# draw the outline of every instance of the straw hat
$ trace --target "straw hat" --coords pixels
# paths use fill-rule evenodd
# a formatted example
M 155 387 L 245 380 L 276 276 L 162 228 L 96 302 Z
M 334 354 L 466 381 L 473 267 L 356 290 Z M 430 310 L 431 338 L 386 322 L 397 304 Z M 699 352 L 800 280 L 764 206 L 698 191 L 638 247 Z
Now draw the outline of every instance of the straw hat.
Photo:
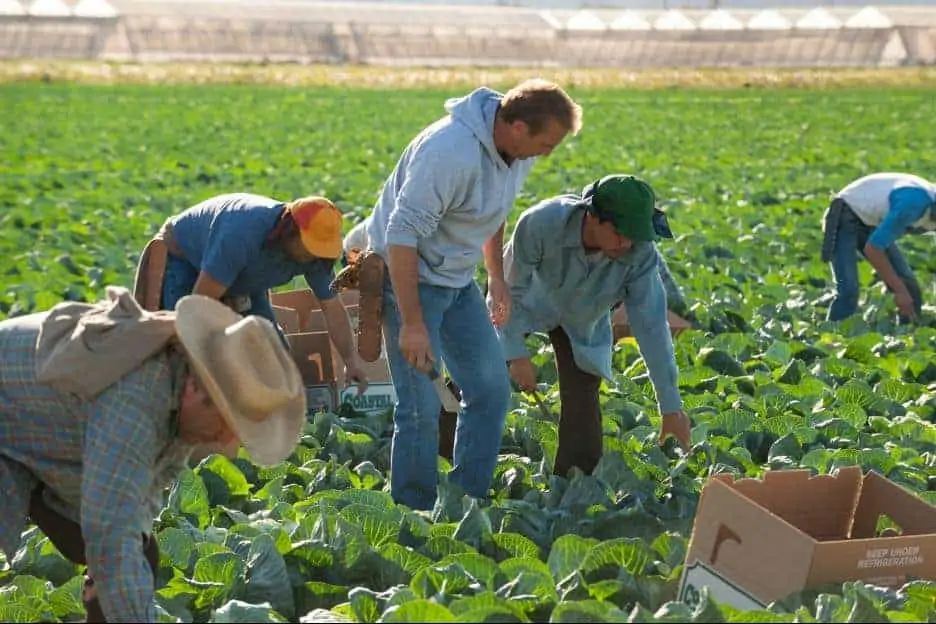
M 176 331 L 204 387 L 255 463 L 268 466 L 279 464 L 291 454 L 299 442 L 306 417 L 307 403 L 304 385 L 296 364 L 286 350 L 273 324 L 267 319 L 256 315 L 242 316 L 215 299 L 200 295 L 190 295 L 179 299 L 176 308 Z

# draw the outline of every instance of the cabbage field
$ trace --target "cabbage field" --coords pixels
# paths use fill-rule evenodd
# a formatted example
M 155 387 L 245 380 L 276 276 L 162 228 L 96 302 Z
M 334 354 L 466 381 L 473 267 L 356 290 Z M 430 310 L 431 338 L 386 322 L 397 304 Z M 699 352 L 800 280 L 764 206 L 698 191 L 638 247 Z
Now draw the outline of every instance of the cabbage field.
M 757 478 L 767 470 L 806 468 L 822 474 L 852 464 L 877 471 L 936 505 L 936 330 L 933 240 L 907 235 L 900 243 L 925 288 L 924 317 L 916 327 L 898 327 L 892 298 L 863 262 L 861 315 L 840 324 L 825 322 L 832 276 L 819 258 L 820 220 L 831 192 L 869 171 L 905 170 L 936 179 L 936 88 L 890 85 L 706 88 L 622 88 L 613 84 L 568 87 L 584 108 L 584 129 L 534 168 L 514 213 L 551 194 L 576 191 L 608 172 L 636 173 L 651 182 L 677 236 L 660 247 L 692 307 L 700 329 L 683 333 L 676 342 L 681 390 L 694 427 L 688 455 L 657 444 L 659 416 L 640 352 L 628 341 L 615 346 L 616 383 L 602 386 L 606 453 L 593 475 L 551 476 L 557 442 L 558 390 L 549 342 L 533 336 L 546 410 L 519 392 L 507 420 L 491 503 L 468 500 L 441 478 L 439 505 L 430 513 L 394 505 L 387 493 L 391 415 L 321 414 L 310 421 L 295 455 L 278 467 L 260 470 L 248 460 L 210 456 L 188 471 L 170 491 L 156 525 L 161 552 L 157 599 L 162 622 L 330 621 L 355 622 L 724 622 L 936 621 L 936 580 L 887 589 L 855 582 L 798 593 L 761 611 L 741 612 L 705 596 L 694 606 L 674 600 L 701 487 L 710 475 L 728 471 Z M 369 212 L 385 177 L 411 136 L 440 115 L 444 98 L 466 93 L 474 84 L 304 86 L 252 84 L 77 84 L 35 80 L 0 84 L 0 276 L 0 319 L 43 309 L 63 299 L 98 299 L 107 284 L 131 285 L 138 252 L 167 216 L 216 193 L 247 190 L 284 199 L 311 194 L 326 194 L 349 214 L 347 228 Z M 24 534 L 20 550 L 0 560 L 0 621 L 81 621 L 80 568 L 67 562 L 34 527 Z

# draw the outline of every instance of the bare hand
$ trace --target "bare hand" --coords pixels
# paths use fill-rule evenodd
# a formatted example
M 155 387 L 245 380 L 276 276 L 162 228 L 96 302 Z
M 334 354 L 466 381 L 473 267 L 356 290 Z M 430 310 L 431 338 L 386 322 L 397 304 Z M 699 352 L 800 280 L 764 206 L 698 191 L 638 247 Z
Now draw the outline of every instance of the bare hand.
M 365 392 L 369 384 L 369 381 L 363 368 L 363 364 L 359 356 L 355 353 L 351 361 L 345 363 L 345 378 L 349 385 L 352 383 L 357 383 L 358 393 L 359 396 Z
M 517 386 L 523 391 L 530 392 L 536 390 L 536 377 L 534 368 L 532 362 L 529 358 L 519 358 L 509 361 L 509 372 L 512 379 Z
M 681 410 L 677 412 L 663 414 L 659 438 L 659 444 L 662 446 L 669 437 L 674 437 L 684 450 L 688 450 L 690 445 L 691 421 L 685 413 Z
M 911 296 L 908 292 L 899 292 L 894 294 L 895 303 L 901 314 L 912 320 L 916 320 L 916 311 L 914 306 L 914 302 Z
M 488 283 L 487 305 L 491 315 L 492 322 L 494 326 L 499 328 L 506 324 L 509 318 L 511 307 L 511 298 L 509 288 L 504 280 L 489 278 Z
M 400 332 L 399 346 L 405 358 L 410 365 L 424 372 L 429 370 L 434 359 L 428 333 L 424 323 L 403 325 Z

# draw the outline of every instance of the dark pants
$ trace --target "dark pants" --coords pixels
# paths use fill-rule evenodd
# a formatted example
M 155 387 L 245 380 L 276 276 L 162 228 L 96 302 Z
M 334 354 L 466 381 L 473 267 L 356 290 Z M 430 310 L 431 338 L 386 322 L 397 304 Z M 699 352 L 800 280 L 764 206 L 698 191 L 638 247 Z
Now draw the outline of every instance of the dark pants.
M 567 335 L 559 326 L 548 333 L 553 347 L 558 375 L 560 402 L 560 416 L 558 436 L 558 448 L 553 473 L 563 477 L 573 467 L 577 467 L 586 474 L 591 474 L 603 454 L 602 423 L 599 399 L 600 377 L 582 371 L 575 363 L 571 344 Z
M 548 333 L 553 346 L 559 381 L 560 406 L 559 443 L 553 471 L 555 475 L 564 476 L 574 465 L 587 474 L 591 474 L 603 454 L 602 423 L 599 399 L 599 389 L 601 378 L 582 371 L 575 363 L 569 338 L 561 328 L 556 328 Z M 456 414 L 442 410 L 440 416 L 439 454 L 451 461 L 457 420 Z M 458 391 L 450 381 L 449 386 L 458 397 Z
M 170 254 L 168 257 L 160 302 L 160 308 L 164 310 L 174 310 L 179 299 L 192 293 L 200 271 L 188 261 Z M 246 309 L 236 309 L 229 298 L 223 297 L 221 301 L 242 315 L 255 315 L 263 317 L 271 321 L 276 329 L 285 347 L 289 350 L 290 346 L 283 330 L 277 322 L 267 291 L 250 294 L 250 307 Z
M 80 527 L 77 523 L 61 516 L 46 505 L 42 497 L 42 485 L 33 491 L 30 502 L 29 517 L 49 539 L 62 555 L 74 563 L 86 566 L 85 546 Z M 106 623 L 97 595 L 88 598 L 88 592 L 93 586 L 93 580 L 88 576 L 85 581 L 84 605 L 87 613 L 86 623 Z M 155 536 L 142 535 L 143 553 L 153 572 L 155 591 L 155 581 L 159 563 L 159 555 L 158 544 Z

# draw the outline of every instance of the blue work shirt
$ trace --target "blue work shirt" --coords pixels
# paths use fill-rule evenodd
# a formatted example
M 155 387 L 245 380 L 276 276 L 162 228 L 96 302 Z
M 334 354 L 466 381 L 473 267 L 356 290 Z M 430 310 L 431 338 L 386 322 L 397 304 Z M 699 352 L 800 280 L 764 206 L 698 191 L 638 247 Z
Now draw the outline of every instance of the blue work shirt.
M 283 202 L 271 198 L 245 193 L 237 193 L 216 196 L 193 206 L 171 219 L 174 236 L 184 252 L 187 261 L 216 280 L 227 288 L 225 295 L 241 296 L 266 294 L 268 290 L 286 283 L 301 273 L 318 299 L 326 300 L 336 296 L 329 285 L 334 277 L 334 260 L 316 259 L 306 262 L 295 261 L 280 247 L 264 248 L 264 242 L 277 223 L 285 207 Z
M 612 380 L 611 357 L 613 341 L 610 309 L 622 300 L 627 308 L 629 322 L 655 390 L 661 413 L 681 411 L 682 403 L 678 388 L 678 374 L 667 316 L 666 298 L 659 272 L 658 256 L 653 242 L 635 242 L 631 250 L 615 260 L 600 253 L 586 254 L 582 241 L 582 227 L 585 212 L 577 195 L 566 195 L 545 200 L 522 214 L 505 249 L 504 268 L 512 299 L 509 321 L 498 332 L 507 360 L 529 357 L 524 336 L 532 332 L 547 332 L 560 325 L 570 339 L 576 365 L 585 372 Z
M 934 198 L 922 188 L 907 186 L 896 188 L 888 194 L 889 211 L 868 239 L 869 243 L 881 249 L 887 249 L 906 232 L 912 229 L 914 225 L 926 215 L 928 211 L 934 210 Z

